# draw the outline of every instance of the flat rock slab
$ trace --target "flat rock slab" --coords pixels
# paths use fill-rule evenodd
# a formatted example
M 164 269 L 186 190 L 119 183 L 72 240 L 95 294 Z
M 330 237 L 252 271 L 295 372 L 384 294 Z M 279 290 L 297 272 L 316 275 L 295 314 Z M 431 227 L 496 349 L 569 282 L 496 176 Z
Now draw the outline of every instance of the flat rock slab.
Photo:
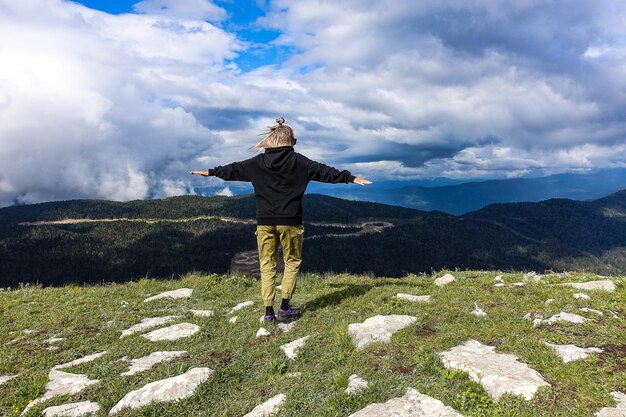
M 598 310 L 585 307 L 581 308 L 578 309 L 583 312 L 592 313 L 596 314 L 600 316 L 603 316 L 603 312 Z
M 588 320 L 588 319 L 582 316 L 576 314 L 564 312 L 561 312 L 547 319 L 547 323 L 551 325 L 558 322 L 568 322 L 576 324 L 582 323 Z
M 88 355 L 78 359 L 73 360 L 69 362 L 57 365 L 56 365 L 51 369 L 63 369 L 87 363 L 94 361 L 103 356 L 108 352 L 103 350 L 103 352 L 99 352 Z
M 256 334 L 256 338 L 265 337 L 267 337 L 271 335 L 271 333 L 266 329 L 262 327 L 262 328 L 259 329 Z
M 613 281 L 609 280 L 598 280 L 596 281 L 592 281 L 580 283 L 567 283 L 555 284 L 561 286 L 570 286 L 578 289 L 587 290 L 598 290 L 611 291 L 615 291 L 617 285 Z
M 576 293 L 572 296 L 576 299 L 583 299 L 588 300 L 592 298 L 588 295 L 583 293 Z
M 198 387 L 209 378 L 214 371 L 209 368 L 192 368 L 183 374 L 173 377 L 157 381 L 150 383 L 139 389 L 127 393 L 109 412 L 110 415 L 115 414 L 125 408 L 139 408 L 154 402 L 168 402 L 180 400 L 192 396 Z
M 345 391 L 345 393 L 350 394 L 355 394 L 360 391 L 368 387 L 368 381 L 362 378 L 355 374 L 349 376 L 348 382 L 348 386 Z
M 482 317 L 487 315 L 487 313 L 480 308 L 476 302 L 474 305 L 475 309 L 470 313 L 476 316 Z
M 235 307 L 232 308 L 228 314 L 231 315 L 237 311 L 242 309 L 246 307 L 249 307 L 254 305 L 254 302 L 252 301 L 248 301 L 237 304 Z
M 154 296 L 144 299 L 144 302 L 147 302 L 155 300 L 167 298 L 174 299 L 178 299 L 187 298 L 191 297 L 193 290 L 188 288 L 183 288 L 175 290 L 164 292 Z
M 395 296 L 399 299 L 401 299 L 413 302 L 429 302 L 431 296 L 429 295 L 414 295 L 402 293 L 399 293 Z
M 184 355 L 188 352 L 185 351 L 161 351 L 157 352 L 154 352 L 144 357 L 130 360 L 131 364 L 128 371 L 121 374 L 121 375 L 126 376 L 134 375 L 134 374 L 142 372 L 149 369 L 158 363 L 167 362 Z
M 576 360 L 581 359 L 588 357 L 590 353 L 601 353 L 604 351 L 598 347 L 583 348 L 570 344 L 563 345 L 553 344 L 545 341 L 545 345 L 550 347 L 554 349 L 558 355 L 562 358 L 563 362 L 566 363 Z
M 306 336 L 301 338 L 280 346 L 280 347 L 284 352 L 287 357 L 292 360 L 296 359 L 298 355 L 299 349 L 304 346 L 305 342 L 310 338 L 310 334 Z
M 453 275 L 448 273 L 443 276 L 439 278 L 435 279 L 434 284 L 438 286 L 443 286 L 455 281 L 456 280 L 454 276 Z
M 56 406 L 49 407 L 43 410 L 43 415 L 46 417 L 54 417 L 58 416 L 69 417 L 78 417 L 98 412 L 100 408 L 99 404 L 93 402 L 85 401 L 81 402 L 72 403 Z
M 298 321 L 291 321 L 293 322 L 285 323 L 278 323 L 277 326 L 280 330 L 284 333 L 291 331 L 297 322 Z
M 451 407 L 445 405 L 440 401 L 426 395 L 422 394 L 413 388 L 409 388 L 405 396 L 391 399 L 383 403 L 378 403 L 372 404 L 353 414 L 349 417 L 464 417 Z
M 122 331 L 120 339 L 138 332 L 142 332 L 150 329 L 170 322 L 178 318 L 178 316 L 164 316 L 162 317 L 156 317 L 146 318 L 142 319 L 140 323 L 134 325 L 127 329 Z
M 539 373 L 518 360 L 514 354 L 495 353 L 495 347 L 484 345 L 477 341 L 470 339 L 464 343 L 439 354 L 443 361 L 445 366 L 449 368 L 467 371 L 471 379 L 481 384 L 486 391 L 496 400 L 506 392 L 516 395 L 520 394 L 527 400 L 531 399 L 540 386 L 550 386 Z
M 197 325 L 189 323 L 180 323 L 171 326 L 155 330 L 141 336 L 151 341 L 164 341 L 162 340 L 172 341 L 191 336 L 199 331 L 200 327 Z
M 53 369 L 48 373 L 49 380 L 46 385 L 44 395 L 28 404 L 23 411 L 22 415 L 26 414 L 30 408 L 41 402 L 45 401 L 56 396 L 77 394 L 87 387 L 95 384 L 99 382 L 98 380 L 91 380 L 85 375 L 68 373 L 57 369 Z
M 201 317 L 209 317 L 214 316 L 214 311 L 208 310 L 189 310 L 194 316 Z
M 615 407 L 604 407 L 593 416 L 600 417 L 622 417 L 626 416 L 626 394 L 619 392 L 611 392 L 612 395 L 617 403 Z
M 16 374 L 14 375 L 4 375 L 0 376 L 0 385 L 1 385 L 7 382 L 12 379 L 17 377 L 20 374 Z
M 278 412 L 286 400 L 286 395 L 281 393 L 273 397 L 261 404 L 257 406 L 251 411 L 243 417 L 266 417 L 274 415 Z
M 362 323 L 357 323 L 349 324 L 348 331 L 358 350 L 373 342 L 389 342 L 394 333 L 414 323 L 418 318 L 406 315 L 378 315 L 367 319 Z

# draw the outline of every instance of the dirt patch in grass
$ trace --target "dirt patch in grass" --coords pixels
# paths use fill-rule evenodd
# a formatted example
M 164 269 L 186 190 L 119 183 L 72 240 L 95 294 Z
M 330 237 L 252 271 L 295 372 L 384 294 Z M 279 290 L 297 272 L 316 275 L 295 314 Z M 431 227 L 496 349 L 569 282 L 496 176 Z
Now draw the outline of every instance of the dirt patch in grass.
M 605 368 L 609 374 L 614 374 L 620 372 L 626 372 L 626 344 L 611 344 L 607 345 L 599 346 L 604 351 L 598 355 L 598 361 L 599 365 Z
M 232 362 L 232 354 L 228 351 L 214 351 L 209 354 L 209 358 L 210 364 L 215 366 L 224 367 L 228 365 Z
M 416 332 L 418 336 L 424 337 L 428 337 L 433 335 L 437 333 L 438 332 L 436 328 L 431 327 L 427 326 L 423 326 L 425 327 L 421 327 L 417 328 Z

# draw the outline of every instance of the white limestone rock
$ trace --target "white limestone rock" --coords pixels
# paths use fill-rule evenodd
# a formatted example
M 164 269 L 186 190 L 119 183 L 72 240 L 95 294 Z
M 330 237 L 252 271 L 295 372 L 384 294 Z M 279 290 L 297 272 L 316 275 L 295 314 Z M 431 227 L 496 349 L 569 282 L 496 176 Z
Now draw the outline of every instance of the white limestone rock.
M 51 344 L 55 344 L 65 340 L 65 338 L 59 337 L 52 337 L 50 338 L 45 340 L 46 343 Z
M 214 371 L 209 368 L 192 368 L 183 374 L 150 383 L 138 389 L 128 393 L 110 410 L 109 414 L 112 415 L 120 411 L 125 408 L 139 408 L 154 402 L 167 402 L 176 401 L 190 397 L 203 382 L 205 382 Z
M 514 286 L 522 287 L 526 285 L 524 282 L 515 282 L 511 284 Z
M 394 333 L 414 323 L 418 318 L 406 315 L 378 315 L 367 319 L 362 323 L 357 323 L 349 324 L 348 331 L 357 349 L 361 349 L 373 342 L 389 342 Z
M 504 283 L 500 282 L 495 284 L 494 283 L 493 287 L 504 287 L 505 285 Z
M 99 404 L 89 401 L 85 401 L 81 402 L 72 403 L 56 406 L 49 407 L 43 410 L 43 415 L 46 417 L 55 417 L 59 416 L 68 417 L 79 417 L 98 412 L 100 408 Z
M 230 318 L 229 321 L 231 324 L 235 324 L 238 318 L 238 316 L 234 316 Z
M 561 286 L 570 286 L 578 289 L 585 290 L 602 290 L 611 292 L 615 291 L 616 287 L 615 283 L 608 279 L 604 280 L 599 280 L 580 283 L 568 283 L 554 284 Z
M 208 310 L 189 310 L 194 316 L 201 317 L 209 317 L 214 316 L 214 311 Z
M 589 295 L 582 293 L 576 293 L 572 296 L 576 299 L 580 299 L 589 300 L 591 297 Z
M 475 307 L 473 311 L 470 313 L 476 316 L 482 317 L 487 315 L 487 313 L 480 308 L 477 303 L 474 303 Z
M 604 351 L 599 348 L 595 347 L 585 348 L 578 347 L 572 344 L 561 345 L 544 342 L 546 346 L 553 348 L 556 352 L 562 359 L 564 363 L 567 363 L 575 360 L 582 359 L 586 358 L 590 353 L 600 353 Z
M 300 348 L 304 346 L 305 342 L 310 338 L 310 334 L 306 336 L 301 338 L 280 346 L 280 347 L 284 352 L 289 359 L 294 360 L 297 358 Z
M 532 318 L 532 316 L 530 312 L 528 313 L 526 313 L 523 317 L 524 320 L 531 320 Z
M 443 276 L 439 278 L 435 279 L 434 284 L 438 286 L 441 286 L 446 285 L 456 280 L 454 276 L 448 273 Z
M 120 374 L 124 376 L 130 376 L 142 372 L 151 368 L 158 363 L 167 362 L 179 357 L 184 356 L 188 351 L 159 351 L 148 354 L 150 355 L 139 358 L 130 360 L 131 363 L 128 371 Z
M 151 301 L 165 298 L 176 299 L 188 298 L 191 297 L 193 290 L 188 288 L 180 288 L 180 289 L 164 292 L 154 296 L 144 299 L 144 302 L 149 302 Z
M 583 308 L 579 308 L 579 310 L 585 312 L 590 313 L 594 313 L 600 316 L 603 316 L 603 312 L 598 310 L 585 307 L 581 307 Z
M 0 375 L 0 385 L 1 385 L 7 382 L 12 379 L 16 378 L 19 374 L 14 374 L 16 375 Z
M 368 382 L 364 379 L 359 377 L 355 373 L 349 376 L 348 382 L 348 386 L 345 390 L 345 393 L 350 394 L 355 394 L 360 391 L 368 387 Z
M 619 392 L 613 392 L 611 393 L 616 403 L 616 407 L 605 407 L 601 409 L 601 410 L 594 414 L 595 417 L 626 417 L 626 394 Z
M 561 312 L 547 319 L 547 323 L 551 325 L 558 322 L 566 322 L 578 324 L 587 321 L 588 319 L 579 315 L 565 312 Z
M 35 333 L 35 330 L 29 329 L 26 329 L 22 330 L 22 333 L 25 334 L 30 334 Z
M 399 299 L 401 299 L 412 302 L 429 302 L 431 296 L 429 295 L 414 295 L 402 293 L 399 293 L 395 296 Z
M 292 330 L 295 325 L 296 325 L 297 321 L 291 321 L 293 322 L 285 323 L 278 323 L 277 326 L 283 333 L 286 333 Z
M 234 307 L 232 308 L 228 314 L 231 315 L 235 312 L 242 309 L 246 307 L 253 306 L 255 302 L 251 301 L 247 301 L 238 304 Z
M 477 341 L 470 339 L 464 343 L 439 354 L 446 367 L 466 371 L 471 379 L 481 384 L 486 391 L 497 401 L 504 393 L 508 392 L 514 395 L 521 395 L 527 400 L 531 400 L 539 387 L 550 385 L 539 373 L 524 363 L 519 362 L 515 355 L 495 352 L 495 347 L 484 345 Z
M 69 373 L 56 369 L 52 369 L 49 373 L 48 377 L 49 379 L 45 387 L 45 392 L 43 396 L 36 399 L 27 405 L 23 411 L 22 415 L 26 414 L 30 409 L 32 407 L 55 396 L 77 394 L 87 387 L 98 383 L 100 381 L 89 379 L 86 375 Z
M 502 282 L 502 277 L 503 276 L 500 275 L 496 276 L 493 280 L 493 282 Z
M 138 332 L 142 332 L 147 330 L 170 322 L 178 318 L 178 316 L 162 316 L 164 317 L 159 317 L 143 318 L 138 324 L 134 325 L 129 328 L 122 331 L 120 338 L 123 338 Z
M 106 350 L 101 352 L 93 353 L 93 354 L 85 356 L 81 358 L 73 360 L 69 362 L 57 365 L 55 365 L 52 369 L 58 370 L 59 369 L 63 369 L 94 361 L 103 356 L 108 352 Z
M 525 282 L 541 282 L 541 280 L 543 276 L 539 274 L 537 274 L 533 271 L 526 274 L 522 277 L 522 281 Z
M 298 377 L 302 375 L 301 372 L 291 372 L 285 375 L 285 376 L 289 378 L 291 378 Z
M 268 417 L 277 414 L 285 402 L 286 400 L 286 395 L 281 393 L 273 397 L 261 404 L 257 406 L 251 411 L 243 417 Z
M 262 327 L 257 331 L 256 336 L 256 338 L 267 337 L 271 335 L 271 333 L 266 329 Z
M 162 340 L 172 341 L 191 336 L 199 331 L 200 327 L 197 325 L 189 323 L 180 323 L 171 326 L 155 330 L 141 336 L 151 341 L 164 341 Z
M 547 299 L 544 304 L 545 305 L 547 305 L 555 301 L 555 299 Z
M 409 388 L 404 396 L 390 399 L 384 403 L 373 403 L 348 417 L 464 417 L 451 407 L 444 404 L 440 401 L 429 396 L 422 394 L 413 388 Z

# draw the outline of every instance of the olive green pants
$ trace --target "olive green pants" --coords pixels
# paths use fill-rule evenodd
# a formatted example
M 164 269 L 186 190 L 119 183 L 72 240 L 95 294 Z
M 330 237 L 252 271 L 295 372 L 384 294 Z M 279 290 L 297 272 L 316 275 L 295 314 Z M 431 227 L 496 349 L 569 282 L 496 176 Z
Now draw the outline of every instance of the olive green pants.
M 257 225 L 257 231 L 256 231 L 259 255 L 261 278 L 261 289 L 264 306 L 273 306 L 275 297 L 275 283 L 277 272 L 277 263 L 278 247 L 279 241 L 283 249 L 284 271 L 281 287 L 282 298 L 291 299 L 296 287 L 297 275 L 299 271 L 302 260 L 302 250 L 304 234 L 304 225 Z

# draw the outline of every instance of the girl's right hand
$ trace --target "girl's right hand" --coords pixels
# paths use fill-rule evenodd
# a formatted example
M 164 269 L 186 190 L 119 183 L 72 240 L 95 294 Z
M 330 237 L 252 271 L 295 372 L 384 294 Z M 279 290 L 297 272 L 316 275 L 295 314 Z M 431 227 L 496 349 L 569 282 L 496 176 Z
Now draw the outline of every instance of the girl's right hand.
M 367 184 L 371 184 L 373 182 L 368 180 L 367 180 L 363 178 L 357 177 L 352 181 L 355 183 L 363 186 Z

